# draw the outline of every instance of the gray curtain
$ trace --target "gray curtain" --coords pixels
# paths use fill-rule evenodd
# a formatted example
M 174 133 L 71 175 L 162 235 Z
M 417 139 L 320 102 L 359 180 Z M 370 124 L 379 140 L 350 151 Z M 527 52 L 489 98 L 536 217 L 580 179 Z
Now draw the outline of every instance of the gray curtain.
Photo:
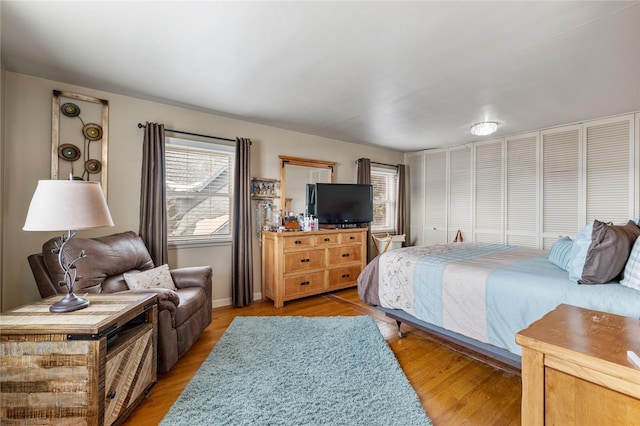
M 357 160 L 357 184 L 371 184 L 371 163 L 370 159 L 366 158 L 361 158 Z M 376 253 L 375 248 L 372 241 L 371 234 L 371 223 L 368 224 L 367 239 L 367 262 L 371 261 L 375 257 Z
M 242 307 L 253 303 L 253 267 L 251 209 L 251 197 L 250 154 L 251 140 L 242 138 L 236 139 L 233 215 L 232 256 L 232 301 L 234 307 Z
M 139 235 L 145 243 L 155 265 L 159 266 L 168 263 L 166 195 L 165 184 L 165 133 L 163 124 L 147 122 L 144 133 L 142 167 Z
M 399 235 L 405 234 L 407 237 L 407 227 L 406 212 L 407 208 L 406 193 L 406 168 L 404 164 L 397 164 L 397 193 L 396 216 L 395 233 Z M 406 246 L 406 243 L 402 244 Z

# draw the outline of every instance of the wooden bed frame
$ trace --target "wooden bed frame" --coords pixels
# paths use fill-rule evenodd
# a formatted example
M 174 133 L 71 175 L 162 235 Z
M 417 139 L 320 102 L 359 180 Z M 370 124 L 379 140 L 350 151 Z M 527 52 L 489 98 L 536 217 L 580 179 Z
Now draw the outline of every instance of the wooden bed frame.
M 467 356 L 495 367 L 509 373 L 521 375 L 521 357 L 508 351 L 508 350 L 484 343 L 420 320 L 401 310 L 397 309 L 392 309 L 376 306 L 376 309 L 380 310 L 388 317 L 396 321 L 397 329 L 397 333 L 400 338 L 404 337 L 405 333 L 401 329 L 401 324 L 406 324 L 411 326 L 426 333 L 426 338 Z

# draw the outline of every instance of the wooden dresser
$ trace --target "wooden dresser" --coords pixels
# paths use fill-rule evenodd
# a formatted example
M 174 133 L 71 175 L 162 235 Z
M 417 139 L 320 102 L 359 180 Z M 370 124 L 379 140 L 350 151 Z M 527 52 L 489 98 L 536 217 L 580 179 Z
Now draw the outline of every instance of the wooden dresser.
M 354 228 L 339 230 L 324 230 L 308 232 L 262 232 L 262 283 L 264 295 L 273 301 L 276 308 L 283 307 L 285 301 L 291 300 L 356 285 L 357 277 L 366 265 L 366 252 L 367 228 Z
M 563 304 L 516 335 L 516 342 L 523 347 L 522 360 L 522 422 L 523 426 L 542 425 L 640 425 L 640 368 L 634 366 L 627 358 L 627 349 L 640 354 L 640 320 Z
M 157 300 L 154 294 L 116 294 L 87 295 L 90 307 L 75 312 L 51 314 L 48 306 L 62 297 L 56 296 L 0 314 L 0 425 L 26 424 L 70 424 L 109 425 L 122 422 L 126 417 L 147 394 L 156 381 Z

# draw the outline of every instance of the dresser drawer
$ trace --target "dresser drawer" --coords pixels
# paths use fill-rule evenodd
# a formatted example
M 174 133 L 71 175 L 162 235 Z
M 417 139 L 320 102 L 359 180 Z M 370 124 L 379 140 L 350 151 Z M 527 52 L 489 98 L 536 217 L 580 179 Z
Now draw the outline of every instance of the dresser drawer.
M 350 232 L 346 233 L 340 234 L 340 244 L 355 243 L 359 243 L 363 241 L 363 235 L 367 235 L 362 232 Z
M 315 235 L 315 245 L 318 246 L 334 245 L 339 243 L 339 234 L 335 233 L 336 234 L 331 234 Z
M 357 265 L 355 266 L 337 268 L 329 270 L 329 287 L 336 287 L 345 285 L 355 283 L 361 271 L 361 265 Z
M 312 269 L 323 268 L 325 267 L 325 250 L 309 250 L 307 251 L 291 252 L 285 254 L 285 261 L 284 272 L 285 274 L 295 272 Z
M 284 249 L 286 250 L 300 248 L 311 248 L 314 244 L 314 240 L 313 236 L 300 234 L 293 236 L 284 238 Z
M 285 282 L 284 296 L 286 300 L 290 296 L 292 296 L 320 291 L 325 287 L 325 271 L 293 276 L 285 278 L 284 282 Z
M 356 261 L 359 262 L 362 260 L 362 250 L 360 246 L 346 246 L 333 248 L 328 249 L 328 262 L 330 266 L 343 264 Z

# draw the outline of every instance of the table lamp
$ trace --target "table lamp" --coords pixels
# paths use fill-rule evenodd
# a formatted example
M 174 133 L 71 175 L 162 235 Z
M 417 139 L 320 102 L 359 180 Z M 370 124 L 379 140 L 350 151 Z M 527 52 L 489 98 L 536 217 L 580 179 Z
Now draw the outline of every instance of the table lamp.
M 52 252 L 57 255 L 60 267 L 64 273 L 64 280 L 58 283 L 66 287 L 67 293 L 65 297 L 50 307 L 50 312 L 57 313 L 69 312 L 85 308 L 91 303 L 87 300 L 75 295 L 73 291 L 73 285 L 78 278 L 77 274 L 76 263 L 86 256 L 83 249 L 75 259 L 65 251 L 66 246 L 79 230 L 110 226 L 114 226 L 100 183 L 74 180 L 40 180 L 31 201 L 23 229 L 27 231 L 65 231 L 56 244 L 56 248 Z

